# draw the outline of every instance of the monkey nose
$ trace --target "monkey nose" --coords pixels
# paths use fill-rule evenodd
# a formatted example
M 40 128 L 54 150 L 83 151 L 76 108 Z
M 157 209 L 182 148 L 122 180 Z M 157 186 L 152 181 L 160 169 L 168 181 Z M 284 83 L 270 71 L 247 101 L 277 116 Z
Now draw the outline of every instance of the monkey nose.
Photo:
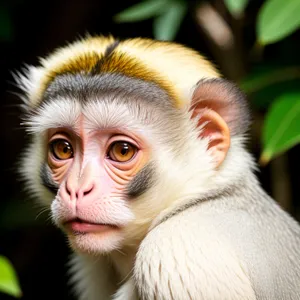
M 68 197 L 71 201 L 77 201 L 82 200 L 92 193 L 94 189 L 94 184 L 85 185 L 78 188 L 75 188 L 66 184 L 65 187 L 65 192 Z

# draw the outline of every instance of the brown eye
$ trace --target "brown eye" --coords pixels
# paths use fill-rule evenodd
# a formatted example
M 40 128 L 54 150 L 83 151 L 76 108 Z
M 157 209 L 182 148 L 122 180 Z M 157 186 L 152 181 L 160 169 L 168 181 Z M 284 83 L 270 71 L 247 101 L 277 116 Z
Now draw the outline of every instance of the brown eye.
M 50 150 L 53 155 L 56 159 L 62 160 L 66 160 L 72 158 L 73 156 L 73 149 L 71 145 L 68 141 L 62 139 L 58 139 L 53 141 L 50 143 Z
M 121 162 L 126 162 L 130 160 L 135 154 L 137 150 L 137 148 L 131 144 L 127 142 L 120 141 L 112 144 L 109 150 L 108 155 L 109 158 L 114 161 Z

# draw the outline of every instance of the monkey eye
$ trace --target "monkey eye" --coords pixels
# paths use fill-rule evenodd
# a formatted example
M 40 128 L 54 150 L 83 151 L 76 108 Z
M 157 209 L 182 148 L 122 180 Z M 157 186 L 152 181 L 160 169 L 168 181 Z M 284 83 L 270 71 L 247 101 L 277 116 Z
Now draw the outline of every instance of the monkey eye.
M 73 149 L 71 145 L 67 140 L 61 139 L 57 139 L 53 141 L 49 144 L 50 151 L 55 158 L 61 160 L 65 160 L 69 159 L 73 157 Z
M 126 162 L 132 159 L 136 153 L 137 152 L 137 148 L 130 143 L 123 141 L 119 141 L 112 143 L 112 144 L 109 149 L 108 154 L 108 158 L 114 161 L 119 162 Z

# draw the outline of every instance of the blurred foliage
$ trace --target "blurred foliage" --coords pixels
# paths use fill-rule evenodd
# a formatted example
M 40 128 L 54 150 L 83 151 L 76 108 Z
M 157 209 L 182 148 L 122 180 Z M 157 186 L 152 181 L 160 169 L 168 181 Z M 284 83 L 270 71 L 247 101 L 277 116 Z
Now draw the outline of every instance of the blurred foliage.
M 281 97 L 275 97 L 266 101 L 256 102 L 256 107 L 267 108 L 266 120 L 263 129 L 262 142 L 263 148 L 260 160 L 261 163 L 266 164 L 274 157 L 287 150 L 300 142 L 300 93 L 290 94 L 294 90 L 289 90 L 288 85 L 285 85 Z M 264 51 L 263 47 L 269 44 L 277 42 L 285 38 L 299 28 L 300 24 L 300 0 L 266 0 L 259 9 L 255 24 L 257 40 L 253 51 L 260 54 Z M 126 9 L 118 14 L 114 19 L 118 22 L 137 22 L 149 18 L 153 18 L 153 34 L 156 39 L 163 40 L 174 40 L 184 17 L 189 10 L 189 1 L 175 0 L 146 0 Z M 299 67 L 290 67 L 283 70 L 281 66 L 278 70 L 270 69 L 265 69 L 263 73 L 256 71 L 242 78 L 239 83 L 241 87 L 245 92 L 249 93 L 266 89 L 279 82 L 285 82 L 300 78 L 300 71 Z M 225 6 L 234 19 L 240 19 L 244 15 L 249 4 L 249 0 L 224 0 Z M 199 5 L 203 2 L 199 0 Z
M 224 0 L 226 6 L 230 13 L 236 18 L 240 18 L 244 11 L 249 1 L 250 0 Z
M 15 297 L 20 298 L 22 294 L 21 291 L 17 277 L 13 267 L 10 261 L 6 258 L 2 256 L 0 256 L 0 292 L 3 292 Z
M 178 1 L 171 1 L 168 6 L 168 8 L 164 10 L 161 14 L 156 17 L 153 23 L 153 28 L 154 36 L 158 39 L 163 40 L 174 39 L 187 10 L 186 2 L 180 0 Z
M 290 148 L 300 142 L 300 93 L 291 93 L 287 92 L 279 97 L 274 99 L 272 104 L 266 117 L 265 124 L 262 137 L 265 147 L 261 156 L 261 163 L 263 164 L 269 161 L 274 154 L 274 152 L 280 153 Z
M 173 40 L 175 37 L 183 19 L 186 14 L 188 7 L 187 2 L 183 0 L 146 0 L 131 7 L 121 12 L 115 16 L 114 20 L 117 22 L 136 22 L 144 20 L 149 18 L 153 18 L 153 27 L 154 35 L 156 39 L 165 40 Z
M 276 42 L 284 38 L 299 28 L 300 24 L 300 0 L 267 0 L 264 4 L 260 10 L 257 21 L 257 33 L 259 42 L 264 45 Z
M 137 4 L 123 11 L 115 16 L 114 19 L 117 22 L 135 22 L 140 21 L 160 15 L 161 11 L 163 11 L 167 10 L 169 2 L 174 2 L 175 1 L 163 0 L 148 0 Z

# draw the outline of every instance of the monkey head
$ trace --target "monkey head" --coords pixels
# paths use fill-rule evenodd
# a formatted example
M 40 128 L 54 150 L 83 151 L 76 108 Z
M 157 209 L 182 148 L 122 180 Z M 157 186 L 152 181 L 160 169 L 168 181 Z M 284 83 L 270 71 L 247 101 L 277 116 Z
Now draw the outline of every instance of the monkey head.
M 234 182 L 235 174 L 242 172 L 243 164 L 241 141 L 247 128 L 249 119 L 243 94 L 231 83 L 219 77 L 218 72 L 203 57 L 191 50 L 176 44 L 140 39 L 135 39 L 118 42 L 112 38 L 96 37 L 79 41 L 58 50 L 40 62 L 40 66 L 27 68 L 17 79 L 25 94 L 24 98 L 26 111 L 23 122 L 32 138 L 22 161 L 21 172 L 31 192 L 42 205 L 50 208 L 53 222 L 65 232 L 72 248 L 78 252 L 93 254 L 105 253 L 125 247 L 136 247 L 147 232 L 160 218 L 208 193 L 219 192 L 228 187 L 228 182 Z

